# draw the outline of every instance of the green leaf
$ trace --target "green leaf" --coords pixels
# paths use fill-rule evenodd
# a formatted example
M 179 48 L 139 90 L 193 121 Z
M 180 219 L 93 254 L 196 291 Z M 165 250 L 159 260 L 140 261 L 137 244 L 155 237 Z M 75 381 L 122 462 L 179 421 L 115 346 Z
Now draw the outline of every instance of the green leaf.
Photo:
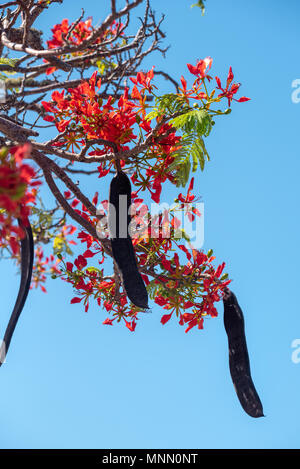
M 195 159 L 196 160 L 199 162 L 201 170 L 203 171 L 204 169 L 205 162 L 205 158 L 201 142 L 201 140 L 199 139 L 195 141 L 191 148 L 191 153 Z
M 196 153 L 193 153 L 191 154 L 193 162 L 192 168 L 192 172 L 195 172 L 197 170 L 198 164 L 198 160 L 196 155 L 194 154 Z
M 158 110 L 154 110 L 152 111 L 145 116 L 145 120 L 149 121 L 153 119 L 159 115 L 159 114 Z
M 228 277 L 228 273 L 225 273 L 225 274 L 221 276 L 221 279 L 222 281 L 227 279 Z
M 101 272 L 100 269 L 99 269 L 95 267 L 89 267 L 85 269 L 85 271 L 93 273 L 94 272 L 99 273 Z
M 153 300 L 156 296 L 158 291 L 158 286 L 155 282 L 155 279 L 154 279 L 150 281 L 146 288 L 147 288 L 147 293 L 148 291 L 149 298 Z
M 174 127 L 178 129 L 182 129 L 186 133 L 195 132 L 199 135 L 208 136 L 210 132 L 212 127 L 212 123 L 211 118 L 207 111 L 203 109 L 194 109 L 183 114 L 171 120 L 170 122 Z
M 4 64 L 8 65 L 12 67 L 14 67 L 18 61 L 18 59 L 13 59 L 2 57 L 0 57 L 0 64 Z
M 169 169 L 173 174 L 175 178 L 177 187 L 184 187 L 187 183 L 189 179 L 191 171 L 195 172 L 199 166 L 202 171 L 204 170 L 205 162 L 210 159 L 203 140 L 201 136 L 195 132 L 191 132 L 191 135 L 184 134 L 181 140 L 177 145 L 178 149 L 172 154 L 175 158 L 173 162 L 169 167 Z
M 170 120 L 170 124 L 177 130 L 181 131 L 182 137 L 176 146 L 176 150 L 173 152 L 174 160 L 169 169 L 175 179 L 177 187 L 185 186 L 189 180 L 191 171 L 194 172 L 200 167 L 203 172 L 205 164 L 205 162 L 210 160 L 202 137 L 206 137 L 210 134 L 212 127 L 212 119 L 206 109 L 191 109 L 187 105 L 182 96 L 171 93 L 156 98 L 154 109 L 145 118 L 149 121 L 160 115 L 167 116 L 171 114 L 180 114 Z
M 164 113 L 168 112 L 168 113 L 172 114 L 180 110 L 185 106 L 185 102 L 182 97 L 179 96 L 173 93 L 170 93 L 156 98 L 156 106 L 158 110 Z
M 180 238 L 185 240 L 189 242 L 191 239 L 188 235 L 184 229 L 177 229 L 175 233 L 175 238 Z
M 95 62 L 97 63 L 96 64 L 98 69 L 99 74 L 102 75 L 104 74 L 106 66 L 104 62 L 100 60 L 99 60 Z
M 57 257 L 60 258 L 59 255 L 61 254 L 59 254 L 63 247 L 64 243 L 60 236 L 56 236 L 53 241 L 53 251 L 57 253 Z
M 3 57 L 0 57 L 0 64 L 8 65 L 12 67 L 12 69 L 13 69 L 18 61 L 18 59 L 11 59 Z M 3 80 L 7 79 L 8 76 L 18 73 L 13 70 L 11 71 L 3 71 L 0 75 L 0 79 Z
M 204 1 L 206 0 L 198 0 L 197 3 L 191 5 L 191 8 L 195 7 L 199 7 L 201 10 L 203 16 L 205 14 L 205 10 Z
M 0 159 L 2 159 L 6 158 L 7 154 L 8 156 L 9 150 L 7 147 L 3 147 L 1 148 L 0 149 Z

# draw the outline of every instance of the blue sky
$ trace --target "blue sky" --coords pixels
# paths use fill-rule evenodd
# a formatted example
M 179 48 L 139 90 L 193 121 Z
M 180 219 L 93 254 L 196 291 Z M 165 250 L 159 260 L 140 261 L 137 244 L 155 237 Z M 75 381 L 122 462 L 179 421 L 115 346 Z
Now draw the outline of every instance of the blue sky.
M 300 365 L 292 362 L 292 341 L 300 336 L 298 280 L 299 262 L 299 145 L 300 105 L 292 102 L 292 81 L 300 77 L 299 56 L 299 2 L 290 0 L 287 6 L 278 0 L 243 2 L 235 0 L 207 0 L 206 15 L 202 17 L 199 9 L 190 9 L 191 1 L 152 0 L 153 7 L 160 14 L 163 5 L 166 16 L 163 28 L 167 35 L 166 43 L 172 45 L 165 59 L 157 55 L 147 65 L 166 70 L 175 77 L 189 76 L 186 65 L 206 56 L 213 57 L 212 75 L 226 79 L 230 64 L 237 80 L 242 83 L 240 95 L 252 97 L 250 102 L 233 105 L 233 112 L 218 121 L 207 141 L 211 160 L 204 172 L 196 175 L 195 192 L 205 202 L 205 251 L 212 247 L 218 260 L 226 262 L 232 285 L 245 314 L 247 339 L 253 378 L 263 404 L 266 418 L 252 420 L 240 406 L 229 375 L 227 342 L 220 303 L 218 318 L 206 320 L 204 331 L 192 330 L 187 335 L 175 320 L 164 326 L 160 324 L 161 310 L 156 306 L 140 321 L 134 334 L 123 327 L 110 327 L 100 325 L 106 316 L 95 304 L 86 315 L 80 305 L 69 305 L 72 293 L 62 281 L 48 281 L 48 295 L 35 291 L 31 292 L 16 330 L 6 363 L 0 370 L 0 448 L 299 448 Z M 1 330 L 14 302 L 18 281 L 14 267 L 3 261 L 0 272 L 2 295 Z M 79 16 L 83 3 L 66 0 L 62 6 L 56 6 L 40 24 L 48 38 L 51 25 L 66 17 L 72 20 Z M 84 0 L 86 15 L 93 15 L 95 23 L 104 17 L 91 0 Z M 174 90 L 162 81 L 162 91 Z M 100 183 L 96 179 L 93 189 Z

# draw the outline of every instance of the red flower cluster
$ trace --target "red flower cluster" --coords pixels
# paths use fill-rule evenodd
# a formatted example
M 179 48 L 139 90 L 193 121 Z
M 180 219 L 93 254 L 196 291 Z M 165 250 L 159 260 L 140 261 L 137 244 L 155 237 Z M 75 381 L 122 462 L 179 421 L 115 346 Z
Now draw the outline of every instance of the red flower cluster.
M 40 287 L 42 292 L 47 293 L 47 291 L 44 285 L 47 279 L 47 274 L 58 275 L 61 273 L 58 267 L 60 261 L 51 254 L 50 256 L 45 256 L 43 249 L 41 247 L 37 247 L 35 251 L 35 260 L 34 264 L 33 269 L 31 288 L 35 287 L 36 288 Z
M 90 298 L 95 298 L 99 306 L 103 305 L 106 311 L 110 313 L 113 317 L 105 320 L 103 324 L 108 325 L 112 325 L 115 320 L 119 321 L 122 319 L 127 327 L 132 331 L 135 329 L 138 311 L 134 308 L 130 307 L 125 292 L 121 291 L 117 294 L 115 279 L 110 277 L 104 278 L 103 270 L 95 267 L 87 267 L 88 263 L 87 259 L 93 258 L 102 254 L 102 258 L 97 261 L 101 265 L 104 261 L 104 254 L 103 249 L 99 241 L 94 239 L 82 231 L 78 237 L 87 247 L 86 251 L 75 259 L 74 263 L 68 262 L 65 265 L 63 271 L 65 280 L 73 285 L 73 287 L 79 296 L 76 296 L 71 299 L 71 304 L 76 304 L 83 301 L 86 313 L 89 307 Z
M 176 220 L 174 216 L 170 219 L 168 212 L 154 216 L 153 220 L 145 221 L 143 217 L 147 212 L 147 207 L 137 195 L 133 192 L 132 197 L 136 206 L 135 223 L 145 224 L 145 231 L 141 230 L 141 238 L 134 238 L 134 243 L 139 266 L 148 268 L 150 258 L 160 270 L 152 281 L 155 292 L 153 296 L 155 302 L 170 312 L 162 317 L 161 321 L 164 325 L 175 313 L 179 318 L 179 325 L 187 324 L 186 332 L 196 326 L 203 329 L 203 318 L 207 315 L 214 317 L 218 314 L 214 305 L 222 296 L 224 289 L 229 283 L 223 275 L 225 263 L 215 269 L 212 265 L 214 258 L 211 252 L 207 254 L 194 250 L 190 251 L 183 245 L 178 245 L 176 240 L 172 238 L 173 229 L 176 224 Z M 105 257 L 105 253 L 99 240 L 82 231 L 78 234 L 78 238 L 86 245 L 86 250 L 75 259 L 73 263 L 67 262 L 61 270 L 64 280 L 72 284 L 76 293 L 70 302 L 74 304 L 83 302 L 86 312 L 88 311 L 91 298 L 95 298 L 99 306 L 103 306 L 110 316 L 106 318 L 103 324 L 112 326 L 115 321 L 124 323 L 129 330 L 134 331 L 138 319 L 139 309 L 129 304 L 125 291 L 117 284 L 114 276 L 105 277 L 103 268 L 89 266 L 89 260 L 98 259 L 98 264 L 103 264 Z M 170 251 L 176 246 L 186 255 L 187 263 L 180 262 L 178 253 L 174 253 L 172 258 L 168 258 Z M 193 185 L 191 182 L 186 198 L 180 194 L 178 198 L 182 203 L 194 201 L 194 197 L 191 193 Z M 83 216 L 93 223 L 84 206 L 82 211 L 76 210 Z M 148 275 L 141 274 L 146 285 L 150 283 Z M 168 238 L 163 235 L 163 226 L 170 233 Z M 95 194 L 93 201 L 97 203 L 99 195 Z M 193 312 L 186 312 L 190 307 Z M 101 204 L 105 208 L 105 200 Z
M 162 282 L 166 285 L 163 293 L 155 296 L 155 302 L 164 308 L 172 311 L 161 318 L 161 323 L 164 324 L 170 320 L 174 312 L 179 318 L 179 324 L 183 325 L 187 324 L 186 332 L 197 325 L 199 329 L 203 329 L 203 317 L 207 315 L 213 317 L 217 317 L 217 311 L 214 304 L 222 299 L 224 290 L 231 281 L 221 277 L 225 266 L 225 262 L 216 269 L 210 263 L 215 259 L 210 252 L 207 255 L 200 251 L 192 250 L 192 254 L 188 251 L 184 245 L 177 246 L 185 253 L 188 261 L 185 266 L 179 263 L 179 257 L 177 253 L 174 254 L 173 259 L 167 260 L 165 256 L 161 256 L 161 264 L 166 273 L 160 276 L 156 283 Z M 194 281 L 193 294 L 188 297 L 185 295 L 187 284 L 192 280 Z M 197 287 L 197 282 L 201 280 L 203 282 L 201 288 Z M 192 307 L 193 312 L 189 313 L 183 312 Z
M 104 105 L 102 99 L 96 92 L 96 85 L 99 91 L 101 84 L 101 80 L 96 81 L 97 72 L 94 72 L 89 81 L 84 82 L 77 87 L 68 90 L 69 96 L 64 96 L 64 90 L 60 93 L 57 91 L 52 94 L 52 104 L 44 101 L 42 103 L 46 111 L 54 114 L 54 116 L 45 116 L 45 120 L 54 122 L 59 132 L 68 132 L 64 136 L 64 141 L 56 144 L 60 146 L 66 145 L 66 149 L 74 145 L 78 147 L 82 144 L 84 138 L 90 139 L 102 139 L 116 143 L 119 149 L 127 149 L 126 144 L 137 138 L 132 128 L 136 122 L 136 114 L 134 110 L 135 106 L 128 98 L 128 89 L 126 88 L 122 97 L 118 100 L 117 107 L 113 106 L 114 100 L 110 96 Z M 96 150 L 89 153 L 91 155 L 100 155 L 106 153 L 111 147 L 105 144 L 103 150 Z M 74 131 L 71 126 L 71 122 L 75 123 Z
M 74 151 L 74 146 L 79 149 L 85 138 L 90 140 L 101 139 L 116 143 L 119 150 L 125 150 L 129 149 L 128 143 L 133 142 L 136 138 L 134 127 L 137 123 L 137 113 L 144 111 L 144 105 L 145 91 L 153 88 L 151 81 L 153 77 L 153 70 L 145 74 L 141 72 L 132 80 L 143 87 L 139 92 L 135 86 L 136 92 L 133 97 L 140 100 L 139 104 L 135 103 L 129 99 L 127 87 L 115 107 L 112 96 L 103 105 L 103 99 L 96 93 L 96 85 L 99 92 L 101 85 L 101 79 L 97 80 L 97 72 L 94 72 L 89 81 L 84 82 L 77 87 L 68 90 L 69 95 L 65 96 L 64 90 L 60 92 L 56 91 L 52 93 L 52 102 L 42 102 L 45 110 L 53 114 L 44 116 L 45 121 L 54 122 L 59 132 L 65 132 L 63 141 L 55 143 L 55 145 L 70 148 Z M 159 202 L 163 183 L 168 179 L 172 182 L 174 178 L 168 171 L 168 167 L 174 160 L 172 153 L 181 137 L 176 136 L 176 130 L 172 131 L 172 127 L 167 123 L 162 125 L 156 135 L 156 139 L 150 147 L 150 151 L 155 159 L 155 164 L 149 164 L 146 172 L 146 176 L 143 180 L 138 182 L 134 174 L 132 180 L 136 180 L 141 189 L 148 188 L 154 201 Z M 152 130 L 150 123 L 143 118 L 139 118 L 139 127 L 146 132 L 146 137 Z M 101 149 L 97 148 L 89 152 L 89 155 L 104 155 L 112 148 L 104 144 Z M 103 177 L 107 174 L 112 163 L 109 163 L 107 168 L 99 166 L 99 176 Z
M 35 187 L 41 183 L 35 180 L 35 170 L 29 165 L 22 161 L 29 156 L 31 149 L 29 143 L 25 145 L 9 149 L 3 148 L 0 153 L 0 246 L 5 246 L 9 245 L 15 256 L 19 251 L 19 247 L 18 238 L 25 236 L 20 227 L 14 224 L 17 218 L 25 225 L 27 224 L 27 219 L 30 212 L 30 204 L 35 202 L 36 191 Z
M 178 143 L 181 139 L 181 137 L 176 135 L 176 129 L 173 129 L 170 124 L 167 123 L 162 125 L 156 135 L 156 140 L 153 139 L 153 143 L 149 148 L 149 152 L 155 161 L 154 163 L 146 161 L 147 168 L 143 177 L 134 172 L 131 178 L 132 182 L 139 188 L 137 192 L 147 189 L 151 195 L 151 199 L 158 204 L 160 201 L 162 189 L 162 184 L 166 181 L 174 182 L 174 176 L 169 170 L 169 166 L 174 162 L 175 158 L 173 154 Z M 153 130 L 147 121 L 139 125 L 149 134 Z
M 54 49 L 59 48 L 65 45 L 68 37 L 68 44 L 76 46 L 82 44 L 83 41 L 88 40 L 95 31 L 95 29 L 92 25 L 92 19 L 90 18 L 84 21 L 80 21 L 74 28 L 74 23 L 69 25 L 69 19 L 63 19 L 61 23 L 55 25 L 51 30 L 53 34 L 52 38 L 45 42 L 47 42 L 48 49 Z M 98 44 L 103 42 L 111 37 L 115 36 L 120 29 L 124 26 L 120 23 L 113 21 L 109 28 L 94 40 L 93 44 Z M 49 67 L 46 72 L 47 76 L 56 70 L 56 67 Z M 80 55 L 84 52 L 80 51 L 72 54 L 72 56 Z
M 184 209 L 187 214 L 188 217 L 191 222 L 195 219 L 195 215 L 197 216 L 201 216 L 201 215 L 197 208 L 192 206 L 191 203 L 195 200 L 195 196 L 191 194 L 192 189 L 193 191 L 194 181 L 194 177 L 192 177 L 190 182 L 187 194 L 184 198 L 181 192 L 178 197 L 178 201 L 182 202 L 179 208 Z
M 245 102 L 251 99 L 244 96 L 240 97 L 242 98 L 236 99 L 232 97 L 237 93 L 241 85 L 240 83 L 232 83 L 233 81 L 234 76 L 232 71 L 232 67 L 229 67 L 229 72 L 227 77 L 226 86 L 225 88 L 222 88 L 220 78 L 216 76 L 215 78 L 217 83 L 217 89 L 222 90 L 218 97 L 225 97 L 229 100 L 228 101 L 229 108 L 233 99 L 234 100 L 238 102 Z
M 103 144 L 91 146 L 89 155 L 104 155 L 111 152 L 110 142 L 114 142 L 120 152 L 129 149 L 129 144 L 135 144 L 138 132 L 140 138 L 148 141 L 148 147 L 134 166 L 134 172 L 131 178 L 138 190 L 131 195 L 139 209 L 135 216 L 137 222 L 140 226 L 139 237 L 133 239 L 138 263 L 142 270 L 150 274 L 141 274 L 154 301 L 168 311 L 161 319 L 162 324 L 168 322 L 174 313 L 179 319 L 179 325 L 186 325 L 186 332 L 195 327 L 202 329 L 205 316 L 215 317 L 217 313 L 215 305 L 222 297 L 225 288 L 230 282 L 224 274 L 224 263 L 214 269 L 212 252 L 204 253 L 178 244 L 175 234 L 181 223 L 170 210 L 149 219 L 142 199 L 137 197 L 140 191 L 149 190 L 152 200 L 159 203 L 164 182 L 168 180 L 175 184 L 174 167 L 175 156 L 180 148 L 182 137 L 178 136 L 175 124 L 180 129 L 176 116 L 194 115 L 189 100 L 196 100 L 195 110 L 203 110 L 212 117 L 222 111 L 211 111 L 210 106 L 226 97 L 230 106 L 232 100 L 242 102 L 250 99 L 243 97 L 237 100 L 233 97 L 241 85 L 233 83 L 233 74 L 230 66 L 226 87 L 222 88 L 220 80 L 216 76 L 217 88 L 222 92 L 215 97 L 216 88 L 209 92 L 205 83 L 213 79 L 208 74 L 213 61 L 209 56 L 195 65 L 188 64 L 188 70 L 197 77 L 189 90 L 185 78 L 181 77 L 181 87 L 177 94 L 171 94 L 160 97 L 155 96 L 153 83 L 154 73 L 153 68 L 146 73 L 140 72 L 130 79 L 134 86 L 130 94 L 127 87 L 117 103 L 111 96 L 104 102 L 100 94 L 101 81 L 95 72 L 88 81 L 82 83 L 76 88 L 69 89 L 66 95 L 64 91 L 52 93 L 52 101 L 42 103 L 49 115 L 45 116 L 45 120 L 53 122 L 62 136 L 54 144 L 68 149 L 76 147 L 79 151 L 87 140 L 103 140 Z M 114 274 L 105 278 L 103 268 L 89 266 L 90 261 L 97 256 L 100 266 L 104 261 L 106 254 L 101 242 L 83 231 L 77 235 L 81 242 L 86 244 L 86 250 L 75 259 L 73 263 L 67 262 L 61 270 L 63 279 L 72 284 L 76 294 L 71 303 L 83 303 L 88 312 L 90 299 L 94 298 L 111 315 L 102 323 L 108 325 L 123 321 L 129 330 L 134 331 L 137 321 L 138 309 L 129 304 L 125 292 Z M 177 199 L 178 209 L 185 210 L 191 221 L 202 214 L 192 205 L 196 198 L 192 193 L 194 181 L 192 177 L 186 195 L 180 193 Z M 84 208 L 78 209 L 79 200 L 73 199 L 70 205 L 95 227 L 97 220 Z M 99 177 L 105 177 L 114 162 L 110 161 L 99 165 Z M 147 117 L 147 93 L 156 99 L 152 111 Z M 201 136 L 207 134 L 202 130 L 197 130 Z M 174 126 L 164 120 L 172 119 Z M 179 254 L 186 257 L 182 263 Z M 92 202 L 97 205 L 97 195 Z M 180 251 L 174 253 L 174 248 Z

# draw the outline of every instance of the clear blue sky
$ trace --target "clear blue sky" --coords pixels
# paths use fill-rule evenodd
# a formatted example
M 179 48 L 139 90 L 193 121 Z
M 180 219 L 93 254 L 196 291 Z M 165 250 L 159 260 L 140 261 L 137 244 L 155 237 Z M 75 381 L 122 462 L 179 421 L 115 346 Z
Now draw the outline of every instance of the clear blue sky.
M 204 173 L 196 176 L 195 191 L 205 203 L 205 250 L 213 248 L 218 260 L 226 261 L 229 274 L 234 279 L 232 286 L 244 311 L 248 345 L 254 381 L 264 406 L 266 419 L 251 419 L 240 406 L 229 375 L 227 341 L 223 325 L 223 307 L 219 305 L 219 318 L 207 320 L 203 331 L 193 330 L 187 335 L 175 320 L 164 326 L 160 324 L 161 310 L 157 307 L 140 321 L 134 334 L 123 327 L 110 327 L 100 325 L 106 316 L 95 304 L 86 315 L 80 305 L 69 305 L 72 293 L 62 281 L 48 281 L 48 295 L 32 290 L 16 330 L 6 364 L 0 370 L 0 448 L 299 448 L 300 366 L 291 361 L 291 342 L 300 336 L 299 307 L 299 181 L 300 165 L 299 144 L 300 104 L 291 103 L 292 81 L 300 77 L 299 28 L 300 4 L 295 0 L 284 3 L 278 0 L 243 2 L 235 0 L 207 0 L 206 16 L 202 17 L 199 9 L 190 9 L 191 0 L 153 0 L 153 6 L 159 13 L 163 6 L 166 17 L 163 28 L 170 46 L 166 59 L 155 56 L 156 69 L 166 69 L 173 77 L 188 76 L 186 63 L 210 55 L 214 59 L 212 73 L 225 79 L 230 64 L 238 81 L 242 82 L 241 94 L 251 97 L 251 102 L 233 105 L 233 114 L 218 121 L 206 143 L 212 158 Z M 97 21 L 103 19 L 100 7 L 90 0 L 84 2 L 68 0 L 53 9 L 42 25 L 48 37 L 51 25 L 66 17 L 72 20 L 79 16 L 81 7 Z M 2 295 L 1 329 L 5 327 L 5 317 L 14 302 L 18 280 L 13 266 L 3 261 L 0 270 Z

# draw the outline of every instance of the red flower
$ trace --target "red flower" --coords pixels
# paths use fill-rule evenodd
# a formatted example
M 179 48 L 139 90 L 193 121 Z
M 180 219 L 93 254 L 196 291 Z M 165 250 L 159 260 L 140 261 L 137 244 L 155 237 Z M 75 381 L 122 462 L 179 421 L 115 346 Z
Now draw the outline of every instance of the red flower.
M 194 183 L 194 177 L 193 177 L 190 182 L 188 190 L 186 197 L 183 196 L 182 193 L 179 194 L 178 199 L 183 203 L 189 204 L 190 203 L 195 199 L 195 196 L 190 194 L 193 189 Z
M 187 88 L 187 83 L 184 77 L 182 75 L 181 78 L 182 89 L 184 93 L 185 94 L 186 94 Z
M 188 322 L 192 321 L 195 317 L 195 314 L 189 313 L 184 313 L 182 316 L 185 323 Z
M 136 323 L 133 319 L 132 322 L 125 321 L 127 320 L 124 317 L 125 324 L 126 322 L 126 326 L 130 331 L 134 332 L 134 331 L 136 327 Z
M 74 304 L 79 303 L 83 300 L 81 299 L 83 298 L 75 297 L 71 300 L 71 304 Z
M 166 298 L 162 297 L 161 295 L 157 295 L 154 300 L 155 302 L 156 303 L 161 306 L 165 306 L 168 302 Z
M 98 192 L 96 192 L 92 200 L 92 203 L 96 206 L 98 202 L 98 196 L 99 196 Z
M 148 276 L 144 274 L 141 274 L 141 276 L 144 281 L 146 285 L 149 285 L 150 282 Z
M 166 270 L 172 273 L 173 271 L 173 269 L 171 265 L 171 262 L 166 259 L 165 256 L 162 256 L 161 261 L 161 263 Z
M 197 318 L 193 318 L 195 319 L 192 319 L 189 323 L 188 327 L 186 328 L 185 333 L 186 333 L 191 329 L 197 325 Z
M 190 65 L 192 64 L 187 64 L 187 66 L 190 72 L 191 73 L 202 79 L 206 77 L 210 81 L 211 77 L 207 75 L 207 71 L 211 68 L 212 62 L 212 58 L 210 57 L 206 57 L 206 58 L 197 62 L 196 66 Z
M 163 325 L 167 323 L 171 318 L 173 313 L 168 314 L 163 316 L 162 315 L 161 322 Z
M 185 305 L 183 305 L 185 309 L 188 308 L 195 306 L 194 305 L 194 303 L 190 301 L 188 301 L 183 304 Z M 187 313 L 186 313 L 184 314 L 189 314 Z
M 71 204 L 71 205 L 74 209 L 79 203 L 79 200 L 78 199 L 74 199 Z
M 250 98 L 244 97 L 244 96 L 238 99 L 233 98 L 233 96 L 237 93 L 238 89 L 239 91 L 240 83 L 232 83 L 234 76 L 232 71 L 232 67 L 230 65 L 228 76 L 227 75 L 226 89 L 222 88 L 220 78 L 216 76 L 215 78 L 217 83 L 217 89 L 221 90 L 223 92 L 218 95 L 220 97 L 227 97 L 228 101 L 228 106 L 230 107 L 232 100 L 234 100 L 238 102 L 244 102 L 250 100 Z
M 18 254 L 19 250 L 19 245 L 18 240 L 24 236 L 23 230 L 14 225 L 15 219 L 20 219 L 27 226 L 27 219 L 30 213 L 30 208 L 29 204 L 35 203 L 36 191 L 35 186 L 39 185 L 40 181 L 34 181 L 35 173 L 34 169 L 30 165 L 26 164 L 22 161 L 30 155 L 31 148 L 30 144 L 24 144 L 26 145 L 13 147 L 9 150 L 3 147 L 0 151 L 0 209 L 5 209 L 0 211 L 0 243 L 2 247 L 9 247 L 14 255 Z
M 113 320 L 112 320 L 108 318 L 106 318 L 103 322 L 102 324 L 105 325 L 113 325 Z
M 184 245 L 178 245 L 179 248 L 184 252 L 185 252 L 186 256 L 187 256 L 188 260 L 191 260 L 191 255 L 187 249 Z
M 157 179 L 156 178 L 152 184 L 152 189 L 149 188 L 151 187 L 148 187 L 149 191 L 150 191 L 152 200 L 154 200 L 154 202 L 159 203 L 162 190 L 162 186 L 160 181 Z
M 89 249 L 87 250 L 83 253 L 83 257 L 85 258 L 89 258 L 94 257 L 94 255 L 97 253 L 94 253 L 90 250 Z
M 151 70 L 145 74 L 142 72 L 138 72 L 136 78 L 132 78 L 131 76 L 130 80 L 136 85 L 140 84 L 143 88 L 148 90 L 150 93 L 152 90 L 153 85 L 151 85 L 151 80 L 152 80 L 154 76 L 154 71 L 153 73 L 154 65 Z
M 81 255 L 79 255 L 75 261 L 74 262 L 74 263 L 78 270 L 82 270 L 87 264 L 87 262 L 85 258 Z

